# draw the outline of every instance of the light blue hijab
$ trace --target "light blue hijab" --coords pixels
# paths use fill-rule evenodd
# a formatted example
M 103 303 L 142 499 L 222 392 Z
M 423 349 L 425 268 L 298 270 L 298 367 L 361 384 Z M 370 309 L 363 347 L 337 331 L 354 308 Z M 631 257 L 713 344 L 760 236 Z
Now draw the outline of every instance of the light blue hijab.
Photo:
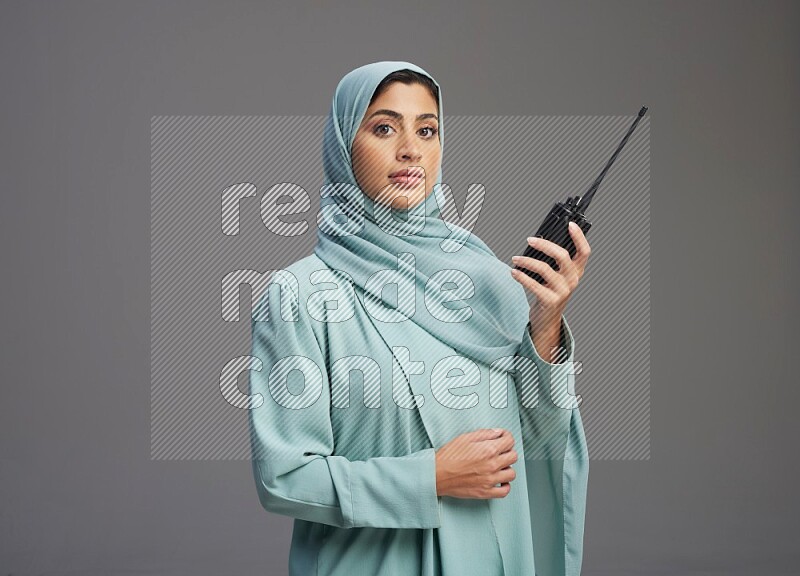
M 443 150 L 444 122 L 441 89 L 431 75 L 412 63 L 400 61 L 382 61 L 359 67 L 342 78 L 336 89 L 325 127 L 322 150 L 325 178 L 315 254 L 332 269 L 343 272 L 346 280 L 353 282 L 361 294 L 378 330 L 382 331 L 386 323 L 412 321 L 460 354 L 491 364 L 495 359 L 515 355 L 522 341 L 527 326 L 529 304 L 523 288 L 509 273 L 509 266 L 500 261 L 486 243 L 474 234 L 440 218 L 440 211 L 446 200 L 441 188 L 442 181 L 441 164 L 433 191 L 424 201 L 406 211 L 395 211 L 396 219 L 388 206 L 375 202 L 359 189 L 352 167 L 352 145 L 375 90 L 382 80 L 392 72 L 407 69 L 429 76 L 438 87 L 439 137 Z M 413 290 L 398 290 L 397 306 L 384 305 L 378 275 L 370 282 L 370 278 L 380 270 L 397 270 L 414 285 Z M 448 292 L 448 282 L 454 282 L 459 288 Z M 459 300 L 464 300 L 459 309 L 453 307 Z M 407 254 L 398 261 L 398 254 Z

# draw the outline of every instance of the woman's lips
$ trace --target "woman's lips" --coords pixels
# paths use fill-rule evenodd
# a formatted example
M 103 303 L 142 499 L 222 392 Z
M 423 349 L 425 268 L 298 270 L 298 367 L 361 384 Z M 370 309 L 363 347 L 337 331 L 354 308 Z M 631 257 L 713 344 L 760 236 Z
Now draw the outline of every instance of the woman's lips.
M 424 179 L 424 170 L 416 167 L 410 167 L 396 172 L 389 176 L 391 182 L 402 187 L 413 187 L 421 183 Z
M 400 185 L 404 187 L 412 187 L 417 185 L 423 182 L 424 178 L 416 175 L 406 176 L 408 175 L 401 175 L 395 176 L 388 177 L 392 183 Z

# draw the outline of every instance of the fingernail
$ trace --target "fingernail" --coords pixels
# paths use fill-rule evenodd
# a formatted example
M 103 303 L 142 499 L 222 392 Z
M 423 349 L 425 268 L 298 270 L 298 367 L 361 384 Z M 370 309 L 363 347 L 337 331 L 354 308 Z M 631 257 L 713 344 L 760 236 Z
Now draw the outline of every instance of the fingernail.
M 519 256 L 512 256 L 511 261 L 517 263 L 515 262 L 519 262 L 520 259 Z
M 530 245 L 534 245 L 536 241 L 536 238 L 534 237 L 528 237 L 528 239 L 527 240 Z
M 574 221 L 570 221 L 568 225 L 574 229 L 578 227 L 576 223 Z

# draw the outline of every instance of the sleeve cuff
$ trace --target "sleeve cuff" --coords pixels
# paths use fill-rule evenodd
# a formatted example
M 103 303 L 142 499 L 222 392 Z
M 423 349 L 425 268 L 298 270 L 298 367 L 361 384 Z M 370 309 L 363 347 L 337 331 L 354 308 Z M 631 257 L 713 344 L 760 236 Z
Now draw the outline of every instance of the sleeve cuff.
M 574 353 L 574 338 L 564 315 L 562 313 L 561 318 L 560 339 L 559 346 L 567 351 L 556 356 L 561 362 L 551 363 L 546 361 L 540 356 L 533 343 L 531 335 L 531 323 L 529 321 L 525 329 L 525 333 L 522 344 L 523 348 L 523 353 L 530 357 L 539 365 L 550 367 L 562 366 L 566 364 L 568 360 L 572 360 Z
M 575 346 L 573 334 L 563 314 L 561 318 L 561 339 L 560 346 L 567 351 L 556 355 L 560 362 L 554 363 L 548 362 L 539 355 L 533 343 L 530 332 L 530 321 L 526 326 L 520 350 L 521 354 L 533 360 L 540 376 L 544 377 L 549 383 L 551 398 L 552 402 L 561 408 L 570 409 L 578 408 L 578 401 L 575 395 L 574 382 L 574 350 Z
M 431 447 L 402 457 L 379 457 L 360 462 L 353 462 L 352 465 L 365 468 L 350 476 L 350 494 L 352 501 L 352 526 L 396 527 L 409 528 L 437 528 L 441 526 L 441 500 L 436 491 L 436 472 L 435 449 Z

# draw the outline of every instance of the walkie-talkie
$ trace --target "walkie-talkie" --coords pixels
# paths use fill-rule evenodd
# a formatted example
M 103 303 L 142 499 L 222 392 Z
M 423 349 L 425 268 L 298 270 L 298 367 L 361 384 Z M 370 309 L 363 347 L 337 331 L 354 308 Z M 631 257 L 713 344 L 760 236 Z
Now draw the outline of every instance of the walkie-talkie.
M 631 135 L 648 108 L 644 105 L 618 147 L 600 174 L 583 196 L 568 197 L 566 202 L 557 202 L 552 208 L 541 224 L 535 236 L 551 241 L 566 249 L 572 259 L 575 255 L 577 250 L 569 233 L 568 226 L 570 221 L 574 221 L 581 229 L 585 236 L 592 224 L 585 217 L 585 212 L 604 177 Z M 528 245 L 523 255 L 546 262 L 555 270 L 559 268 L 554 258 Z M 543 283 L 543 278 L 537 273 L 517 265 L 515 268 L 525 273 L 539 283 Z

